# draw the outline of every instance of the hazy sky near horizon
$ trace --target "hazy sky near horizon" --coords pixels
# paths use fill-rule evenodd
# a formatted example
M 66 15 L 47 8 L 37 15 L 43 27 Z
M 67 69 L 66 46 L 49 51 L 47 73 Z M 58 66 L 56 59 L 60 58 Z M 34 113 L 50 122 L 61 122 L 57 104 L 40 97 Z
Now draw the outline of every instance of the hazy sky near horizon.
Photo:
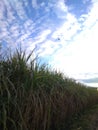
M 64 73 L 68 76 L 71 77 L 78 79 L 91 78 L 98 77 L 98 59 L 97 61 L 98 52 L 98 0 L 0 0 L 0 41 L 4 50 L 6 47 L 10 47 L 15 48 L 21 44 L 22 48 L 26 48 L 29 52 L 30 51 L 36 47 L 36 52 L 41 58 L 45 62 L 52 66 L 54 68 L 56 68 Z

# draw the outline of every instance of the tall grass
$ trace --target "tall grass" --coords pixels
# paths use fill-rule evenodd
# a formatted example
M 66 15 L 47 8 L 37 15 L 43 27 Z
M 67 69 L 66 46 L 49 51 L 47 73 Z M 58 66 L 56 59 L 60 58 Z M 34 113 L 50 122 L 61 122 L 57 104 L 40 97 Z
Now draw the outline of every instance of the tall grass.
M 98 93 L 96 89 L 92 88 L 88 88 L 82 84 L 78 83 L 75 82 L 75 80 L 64 77 L 62 73 L 55 71 L 52 70 L 45 65 L 40 65 L 36 60 L 36 63 L 34 59 L 30 60 L 30 58 L 33 52 L 32 52 L 27 56 L 25 52 L 23 52 L 17 49 L 15 53 L 8 56 L 6 58 L 2 56 L 0 60 L 0 130 L 61 130 L 65 129 L 64 130 L 68 127 L 68 123 L 72 117 L 88 107 L 98 103 Z

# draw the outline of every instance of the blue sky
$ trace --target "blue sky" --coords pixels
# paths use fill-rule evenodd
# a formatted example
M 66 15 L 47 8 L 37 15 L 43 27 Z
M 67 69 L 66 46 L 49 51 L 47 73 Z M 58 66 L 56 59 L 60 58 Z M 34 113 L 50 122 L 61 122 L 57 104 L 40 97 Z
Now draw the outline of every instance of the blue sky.
M 66 75 L 73 78 L 78 79 L 81 81 L 81 79 L 89 79 L 98 77 L 98 59 L 97 61 L 98 52 L 97 48 L 98 48 L 98 13 L 98 0 L 0 0 L 0 43 L 2 43 L 2 46 L 5 51 L 5 48 L 10 47 L 14 49 L 21 44 L 22 48 L 26 49 L 30 51 L 36 47 L 36 54 L 40 54 L 39 55 L 44 62 L 46 62 L 54 68 L 56 68 L 61 71 Z

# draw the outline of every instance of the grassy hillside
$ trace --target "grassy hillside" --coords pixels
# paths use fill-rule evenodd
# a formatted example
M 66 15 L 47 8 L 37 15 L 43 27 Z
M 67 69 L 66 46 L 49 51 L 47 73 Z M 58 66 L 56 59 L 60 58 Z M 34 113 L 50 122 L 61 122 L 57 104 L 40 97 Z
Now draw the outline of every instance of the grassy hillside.
M 73 115 L 77 115 L 82 111 L 90 106 L 91 106 L 98 103 L 98 93 L 96 89 L 92 88 L 88 88 L 80 83 L 76 83 L 75 80 L 64 77 L 62 73 L 55 71 L 51 69 L 44 65 L 40 65 L 34 59 L 30 60 L 30 57 L 32 53 L 27 56 L 26 56 L 25 52 L 23 52 L 18 50 L 13 54 L 5 57 L 1 55 L 0 58 L 0 130 L 65 130 L 69 128 L 70 121 L 75 116 Z

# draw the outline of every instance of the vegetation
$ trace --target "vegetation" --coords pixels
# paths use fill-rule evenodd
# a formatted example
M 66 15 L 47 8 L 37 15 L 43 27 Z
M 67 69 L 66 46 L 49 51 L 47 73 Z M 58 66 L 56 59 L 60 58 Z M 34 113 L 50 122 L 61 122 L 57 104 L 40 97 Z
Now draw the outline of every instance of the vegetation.
M 82 116 L 80 116 L 77 118 L 73 118 L 72 124 L 69 126 L 71 127 L 70 130 L 98 130 L 98 104 L 96 105 L 95 105 L 92 107 L 84 111 L 81 115 Z
M 78 83 L 75 82 L 75 80 L 65 77 L 64 77 L 62 73 L 56 71 L 51 69 L 45 65 L 41 65 L 35 60 L 37 59 L 32 59 L 30 58 L 33 52 L 32 52 L 27 56 L 25 52 L 23 52 L 20 50 L 16 50 L 15 54 L 10 54 L 5 57 L 2 54 L 0 57 L 0 130 L 64 130 L 69 129 L 69 125 L 72 118 L 77 115 L 85 109 L 93 105 L 98 103 L 98 93 L 96 89 L 92 88 L 88 88 L 82 84 Z

